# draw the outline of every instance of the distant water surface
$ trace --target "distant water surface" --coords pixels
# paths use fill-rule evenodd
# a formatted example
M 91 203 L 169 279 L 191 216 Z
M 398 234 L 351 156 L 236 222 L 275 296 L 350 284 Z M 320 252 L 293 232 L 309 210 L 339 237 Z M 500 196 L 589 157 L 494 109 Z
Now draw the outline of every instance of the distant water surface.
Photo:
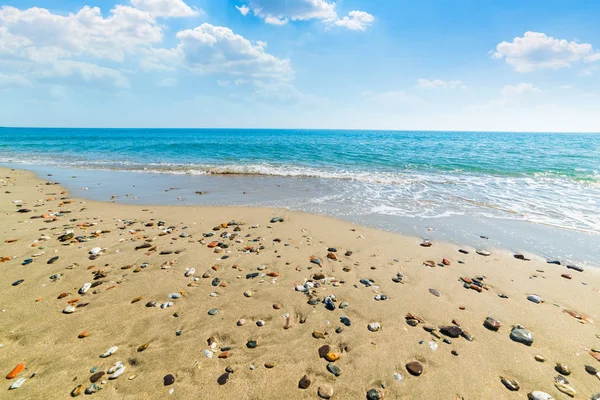
M 532 251 L 550 258 L 561 258 L 596 265 L 600 243 L 600 134 L 577 134 L 306 130 L 55 129 L 0 128 L 0 161 L 3 165 L 31 169 L 43 175 L 50 172 L 78 196 L 105 200 L 113 194 L 121 195 L 118 201 L 145 204 L 204 204 L 276 206 L 326 214 L 398 232 L 464 243 L 479 247 L 501 246 L 516 251 Z M 210 191 L 208 195 L 195 195 L 194 191 Z

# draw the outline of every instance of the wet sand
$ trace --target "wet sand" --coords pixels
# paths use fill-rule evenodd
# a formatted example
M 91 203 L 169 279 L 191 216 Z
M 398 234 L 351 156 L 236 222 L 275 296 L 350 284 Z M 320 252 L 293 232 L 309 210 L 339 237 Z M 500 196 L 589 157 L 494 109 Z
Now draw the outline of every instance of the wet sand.
M 29 172 L 0 168 L 0 256 L 8 259 L 0 264 L 0 363 L 6 375 L 20 362 L 25 368 L 15 379 L 5 379 L 0 399 L 67 398 L 76 387 L 83 384 L 80 396 L 106 399 L 163 398 L 251 399 L 316 398 L 319 387 L 333 388 L 333 399 L 365 398 L 371 388 L 390 399 L 524 399 L 529 391 L 543 391 L 558 399 L 569 398 L 555 387 L 556 362 L 567 364 L 572 372 L 566 378 L 582 400 L 600 391 L 600 380 L 583 369 L 586 364 L 600 369 L 600 363 L 589 354 L 600 346 L 595 324 L 600 308 L 600 276 L 594 268 L 578 272 L 526 253 L 530 261 L 517 260 L 509 252 L 490 248 L 491 255 L 463 254 L 456 245 L 434 242 L 431 247 L 421 247 L 421 239 L 379 231 L 322 216 L 277 209 L 233 207 L 139 206 L 73 200 L 61 186 L 48 184 Z M 126 369 L 116 380 L 105 375 L 95 383 L 101 389 L 90 396 L 82 392 L 91 385 L 92 367 L 105 372 L 120 360 Z M 534 335 L 531 347 L 510 339 L 511 326 L 521 324 Z M 439 334 L 440 327 L 452 325 L 454 319 L 473 341 Z M 484 276 L 482 292 L 465 288 L 463 279 Z M 520 391 L 510 392 L 500 381 L 500 375 L 519 381 Z M 421 376 L 410 376 L 404 365 L 416 361 L 424 367 Z M 497 333 L 482 325 L 488 316 L 503 322 Z M 329 344 L 335 362 L 319 357 L 319 347 Z M 405 318 L 409 312 L 425 321 L 411 327 Z M 78 298 L 77 306 L 72 314 L 62 313 L 69 301 Z M 77 292 L 85 283 L 103 282 L 82 295 Z M 158 305 L 170 301 L 174 304 L 166 309 L 145 306 L 154 299 Z M 307 390 L 297 387 L 304 374 L 312 380 Z M 321 301 L 331 294 L 336 298 L 331 311 Z M 295 289 L 309 280 L 315 284 L 305 293 Z M 113 345 L 119 349 L 106 359 L 98 357 Z M 27 378 L 19 389 L 7 390 L 18 378 Z M 545 301 L 537 305 L 526 297 L 535 293 Z M 342 370 L 337 377 L 327 369 L 329 363 Z M 93 261 L 89 253 L 96 246 L 103 249 Z M 366 327 L 375 321 L 382 327 L 374 333 Z M 165 386 L 164 377 L 172 373 L 175 383 Z M 563 311 L 571 310 L 586 318 L 580 320 Z M 212 241 L 225 243 L 220 249 L 208 246 Z M 195 274 L 185 277 L 186 268 L 195 268 Z M 181 293 L 179 299 L 168 299 L 170 293 Z M 74 238 L 58 238 L 72 230 Z M 377 301 L 374 296 L 383 294 L 389 298 Z M 545 362 L 535 361 L 535 355 L 543 355 Z M 31 212 L 17 212 L 19 204 Z M 256 341 L 256 348 L 248 348 L 248 341 Z M 402 283 L 392 281 L 400 272 Z M 146 242 L 150 248 L 134 250 Z M 431 333 L 423 328 L 430 326 L 438 329 Z M 337 260 L 328 259 L 328 252 L 336 255 Z M 284 222 L 269 222 L 279 216 Z M 88 337 L 77 338 L 85 330 Z M 320 265 L 309 260 L 318 257 Z M 351 321 L 347 327 L 341 317 Z M 284 329 L 289 316 L 290 328 Z

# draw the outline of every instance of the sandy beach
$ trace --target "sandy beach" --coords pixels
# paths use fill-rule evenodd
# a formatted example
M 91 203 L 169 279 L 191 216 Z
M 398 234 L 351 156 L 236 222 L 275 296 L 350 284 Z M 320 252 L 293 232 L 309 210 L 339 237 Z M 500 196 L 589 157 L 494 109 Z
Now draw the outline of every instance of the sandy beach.
M 525 399 L 530 392 L 542 391 L 557 399 L 566 399 L 571 388 L 576 391 L 575 398 L 587 399 L 600 391 L 600 377 L 586 371 L 600 368 L 600 332 L 595 325 L 600 313 L 600 274 L 591 267 L 580 272 L 527 253 L 522 261 L 504 249 L 486 249 L 491 255 L 478 255 L 476 249 L 435 242 L 426 248 L 421 239 L 375 230 L 322 216 L 279 209 L 232 207 L 137 206 L 87 201 L 71 198 L 64 188 L 26 171 L 0 168 L 0 271 L 0 364 L 5 375 L 22 362 L 24 368 L 14 379 L 4 379 L 0 399 L 65 399 L 73 395 L 105 399 L 313 399 L 321 397 L 337 399 Z M 531 346 L 511 339 L 511 329 L 519 324 L 534 337 Z M 518 382 L 519 390 L 510 391 L 501 381 L 501 376 Z M 497 332 L 483 325 L 488 317 L 502 322 Z M 417 362 L 423 370 L 419 376 L 410 374 L 406 365 Z M 114 345 L 119 348 L 106 358 L 99 357 Z M 18 389 L 8 389 L 20 378 L 26 379 Z M 556 383 L 559 368 L 567 383 Z M 109 379 L 111 366 L 118 376 Z

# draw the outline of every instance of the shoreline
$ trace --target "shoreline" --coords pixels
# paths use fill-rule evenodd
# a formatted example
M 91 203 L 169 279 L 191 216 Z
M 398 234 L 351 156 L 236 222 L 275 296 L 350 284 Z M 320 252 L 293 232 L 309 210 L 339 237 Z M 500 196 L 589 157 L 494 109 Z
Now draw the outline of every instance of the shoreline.
M 379 230 L 459 245 L 466 245 L 472 248 L 493 249 L 541 257 L 547 260 L 559 260 L 564 263 L 596 268 L 600 267 L 590 243 L 599 236 L 594 232 L 547 223 L 516 219 L 507 219 L 484 216 L 485 210 L 480 211 L 483 215 L 458 214 L 451 210 L 438 209 L 432 216 L 424 207 L 416 200 L 409 211 L 396 215 L 396 210 L 363 209 L 357 206 L 348 207 L 348 200 L 336 197 L 339 182 L 309 178 L 276 177 L 244 175 L 173 175 L 134 171 L 116 171 L 36 165 L 25 166 L 10 164 L 6 167 L 32 171 L 41 179 L 45 179 L 45 171 L 50 171 L 77 197 L 91 201 L 110 202 L 112 194 L 117 196 L 114 203 L 144 206 L 166 206 L 252 207 L 282 209 L 326 216 Z M 193 191 L 198 190 L 204 195 L 199 195 Z M 361 204 L 359 198 L 353 204 Z
M 212 398 L 317 398 L 318 387 L 334 389 L 333 399 L 364 398 L 369 389 L 377 389 L 388 398 L 487 399 L 518 399 L 537 389 L 565 399 L 553 383 L 555 363 L 568 364 L 573 372 L 567 377 L 582 399 L 598 392 L 598 378 L 585 372 L 584 365 L 600 366 L 587 352 L 600 345 L 593 322 L 583 324 L 563 310 L 573 311 L 598 321 L 600 273 L 592 267 L 580 273 L 536 258 L 529 261 L 516 260 L 508 250 L 492 249 L 490 256 L 458 253 L 460 246 L 434 241 L 432 247 L 421 247 L 421 238 L 369 228 L 327 216 L 273 208 L 127 205 L 70 198 L 61 185 L 47 185 L 31 171 L 2 169 L 2 256 L 10 257 L 2 266 L 0 305 L 3 310 L 0 335 L 6 373 L 20 362 L 25 364 L 23 387 L 6 393 L 7 398 L 65 398 L 77 385 L 91 386 L 89 369 L 96 366 L 105 371 L 118 360 L 126 366 L 123 376 L 99 385 L 101 398 L 189 398 L 201 391 Z M 510 340 L 511 325 L 522 324 L 535 336 L 531 347 Z M 445 336 L 439 331 L 456 320 L 475 340 Z M 319 284 L 310 297 L 322 300 L 309 305 L 309 297 L 293 289 L 308 280 Z M 168 293 L 185 292 L 167 309 L 144 306 L 149 301 L 168 302 Z M 67 299 L 77 297 L 89 305 L 76 308 L 74 314 L 62 314 Z M 57 241 L 67 225 L 87 241 Z M 465 278 L 484 276 L 481 292 L 464 288 Z M 518 380 L 522 389 L 512 393 L 501 384 L 499 375 Z M 486 317 L 498 318 L 504 325 L 495 333 L 482 326 Z M 411 376 L 404 365 L 417 360 L 425 370 L 420 377 Z M 339 359 L 328 362 L 320 358 L 318 349 L 327 344 Z M 29 216 L 64 209 L 71 212 L 58 217 L 33 219 Z M 85 282 L 105 282 L 81 296 L 76 293 Z M 332 293 L 336 297 L 334 311 L 326 309 L 321 301 Z M 218 253 L 206 246 L 213 240 L 229 244 Z M 425 321 L 412 327 L 404 318 L 409 312 Z M 108 249 L 91 261 L 88 253 L 94 246 Z M 298 381 L 306 374 L 312 382 L 308 389 L 298 389 Z M 13 200 L 20 200 L 32 213 L 17 213 Z M 120 349 L 107 359 L 97 357 L 113 345 Z M 234 233 L 232 226 L 240 229 L 236 240 L 218 237 L 225 232 Z M 133 250 L 145 242 L 157 247 L 157 251 Z M 342 370 L 338 378 L 326 368 L 331 363 Z M 380 331 L 370 332 L 367 325 L 376 321 L 382 325 Z M 540 305 L 526 299 L 531 293 L 543 297 Z M 172 373 L 176 383 L 164 386 L 162 378 Z M 212 229 L 233 220 L 244 224 Z M 226 384 L 216 382 L 231 368 Z M 434 335 L 423 329 L 427 324 L 437 328 Z M 403 275 L 402 284 L 392 281 L 398 272 Z M 380 302 L 373 298 L 384 293 L 389 299 Z M 257 348 L 246 347 L 249 340 L 257 340 Z M 187 278 L 185 267 L 198 270 Z M 161 235 L 167 226 L 174 226 L 172 233 Z M 535 361 L 534 355 L 544 355 L 546 362 Z M 64 299 L 56 299 L 61 292 L 72 294 Z M 312 255 L 320 259 L 320 265 L 309 261 Z M 81 340 L 77 336 L 85 330 L 90 334 Z M 268 222 L 278 215 L 284 222 Z M 165 220 L 165 227 L 158 228 L 158 220 Z M 241 319 L 247 320 L 243 327 L 235 324 Z M 360 282 L 372 278 L 370 287 Z M 47 279 L 58 272 L 61 279 Z M 434 268 L 423 265 L 433 259 Z M 55 254 L 60 260 L 48 264 Z M 13 382 L 6 379 L 4 391 Z M 93 280 L 100 270 L 104 277 Z M 20 265 L 31 256 L 31 264 Z M 314 338 L 318 331 L 325 339 Z M 560 277 L 567 272 L 573 279 Z M 206 314 L 216 308 L 215 316 Z M 146 261 L 150 266 L 138 269 Z M 254 272 L 259 277 L 247 279 Z

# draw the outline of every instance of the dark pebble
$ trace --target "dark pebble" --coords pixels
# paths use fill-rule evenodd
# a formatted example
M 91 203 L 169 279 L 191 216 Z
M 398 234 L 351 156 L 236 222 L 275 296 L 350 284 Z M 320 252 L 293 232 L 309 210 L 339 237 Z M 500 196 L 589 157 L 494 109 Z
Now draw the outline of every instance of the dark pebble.
M 175 382 L 175 378 L 174 375 L 170 374 L 167 374 L 163 379 L 164 386 L 168 386 L 173 384 Z
M 311 379 L 306 375 L 304 375 L 300 380 L 298 384 L 298 387 L 301 389 L 307 389 L 311 384 Z
M 423 371 L 423 367 L 420 363 L 415 361 L 416 362 L 411 362 L 405 365 L 406 368 L 409 373 L 415 376 L 419 376 L 421 375 Z
M 217 380 L 217 381 L 219 385 L 223 385 L 227 383 L 229 381 L 230 375 L 230 374 L 226 372 L 227 373 L 222 374 Z

